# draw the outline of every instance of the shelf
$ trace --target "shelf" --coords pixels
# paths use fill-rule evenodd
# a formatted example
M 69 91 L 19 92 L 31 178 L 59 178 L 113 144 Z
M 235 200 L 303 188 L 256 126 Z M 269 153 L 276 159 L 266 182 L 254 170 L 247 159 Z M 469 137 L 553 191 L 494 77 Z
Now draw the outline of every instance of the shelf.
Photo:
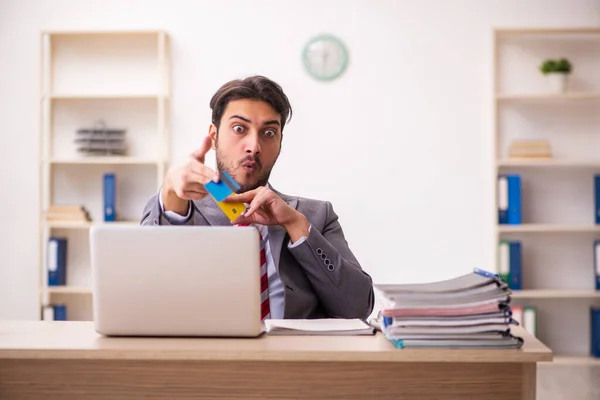
M 85 30 L 81 31 L 42 31 L 40 39 L 40 88 L 37 97 L 40 102 L 40 132 L 38 165 L 40 170 L 39 190 L 40 194 L 39 215 L 38 287 L 44 296 L 40 296 L 40 306 L 47 304 L 48 297 L 63 300 L 68 307 L 68 320 L 93 320 L 93 314 L 90 278 L 91 257 L 89 232 L 94 227 L 134 228 L 140 226 L 139 210 L 163 182 L 169 160 L 171 111 L 169 105 L 171 94 L 171 48 L 168 34 L 160 30 Z M 100 120 L 109 128 L 120 128 L 126 130 L 127 153 L 111 155 L 105 152 L 88 153 L 79 151 L 77 130 L 100 126 Z M 48 244 L 51 236 L 62 236 L 68 241 L 66 270 L 69 285 L 48 287 L 46 273 L 48 258 L 56 256 Z M 105 185 L 103 177 L 106 173 L 114 173 L 116 177 L 114 200 L 117 216 L 124 221 L 104 222 L 104 201 Z M 54 218 L 46 220 L 46 212 L 52 204 L 76 205 L 85 207 L 91 221 L 68 215 L 47 216 Z
M 500 28 L 495 30 L 495 33 L 499 35 L 553 35 L 600 35 L 600 28 L 596 27 L 574 27 L 570 28 L 566 27 L 558 27 L 556 28 Z
M 89 165 L 87 164 L 102 165 L 126 164 L 135 165 L 157 165 L 163 163 L 160 161 L 155 159 L 151 159 L 122 156 L 110 156 L 94 157 L 85 157 L 73 159 L 50 159 L 48 162 L 55 165 L 64 164 L 78 164 Z
M 600 92 L 571 92 L 573 93 L 555 94 L 502 94 L 496 95 L 496 99 L 499 101 L 526 101 L 541 102 L 554 101 L 577 100 L 585 100 L 600 99 Z
M 139 221 L 128 221 L 106 222 L 83 222 L 61 221 L 51 221 L 49 222 L 45 222 L 45 224 L 48 228 L 59 229 L 88 229 L 94 225 L 98 225 L 102 226 L 107 225 L 133 226 L 140 225 Z
M 516 290 L 512 291 L 511 297 L 517 299 L 552 299 L 583 298 L 600 298 L 600 291 L 588 290 L 579 290 L 557 289 L 532 289 L 528 290 Z
M 539 364 L 546 366 L 557 365 L 566 365 L 589 366 L 600 366 L 600 358 L 596 358 L 589 356 L 580 356 L 558 355 L 553 356 L 553 361 L 549 362 L 543 362 Z
M 92 294 L 92 289 L 88 287 L 80 286 L 70 286 L 48 286 L 48 293 L 51 294 Z
M 519 225 L 498 225 L 497 229 L 499 233 L 557 233 L 580 232 L 584 233 L 587 232 L 600 232 L 600 225 L 587 225 L 579 224 L 581 225 L 558 224 L 523 224 Z
M 65 31 L 57 30 L 45 30 L 41 33 L 45 35 L 58 36 L 65 36 L 69 37 L 78 36 L 86 36 L 90 35 L 95 36 L 111 36 L 115 35 L 119 36 L 128 35 L 151 35 L 166 34 L 166 31 L 160 30 L 92 30 L 63 30 Z
M 45 96 L 43 97 L 46 98 L 56 100 L 121 100 L 125 100 L 129 99 L 133 100 L 142 99 L 158 99 L 162 97 L 167 97 L 167 96 L 158 94 L 130 93 L 123 93 L 121 94 L 56 94 Z
M 551 159 L 505 159 L 497 161 L 499 167 L 524 167 L 547 168 L 600 168 L 600 161 L 588 160 Z

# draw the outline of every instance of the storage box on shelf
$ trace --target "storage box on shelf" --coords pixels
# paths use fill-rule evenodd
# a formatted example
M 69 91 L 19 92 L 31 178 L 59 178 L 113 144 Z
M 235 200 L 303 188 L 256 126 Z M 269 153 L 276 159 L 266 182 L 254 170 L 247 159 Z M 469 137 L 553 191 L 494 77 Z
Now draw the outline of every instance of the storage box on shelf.
M 596 265 L 594 243 L 600 236 L 600 226 L 595 217 L 597 210 L 595 176 L 600 173 L 600 157 L 597 150 L 600 146 L 600 112 L 600 76 L 596 72 L 600 67 L 600 28 L 586 29 L 499 29 L 494 31 L 494 137 L 495 159 L 494 178 L 498 180 L 495 207 L 498 211 L 496 235 L 498 272 L 510 275 L 506 278 L 514 286 L 513 305 L 527 309 L 534 333 L 557 354 L 557 362 L 595 365 L 600 359 L 593 356 L 591 330 L 591 308 L 600 305 L 600 286 L 596 286 L 596 276 L 600 271 Z M 573 66 L 564 92 L 556 93 L 548 84 L 547 77 L 538 69 L 545 59 L 566 58 Z M 511 254 L 510 242 L 516 245 L 517 252 Z
M 167 34 L 162 31 L 43 32 L 41 38 L 42 62 L 40 166 L 41 180 L 40 229 L 40 310 L 43 318 L 92 319 L 90 270 L 89 227 L 101 223 L 138 224 L 145 202 L 161 185 L 169 160 L 168 104 L 170 93 L 169 47 Z M 56 247 L 50 247 L 51 238 L 59 239 L 65 255 L 60 261 L 56 257 Z M 64 282 L 49 281 L 50 268 L 64 275 Z M 106 206 L 110 206 L 116 216 L 114 223 L 106 214 Z

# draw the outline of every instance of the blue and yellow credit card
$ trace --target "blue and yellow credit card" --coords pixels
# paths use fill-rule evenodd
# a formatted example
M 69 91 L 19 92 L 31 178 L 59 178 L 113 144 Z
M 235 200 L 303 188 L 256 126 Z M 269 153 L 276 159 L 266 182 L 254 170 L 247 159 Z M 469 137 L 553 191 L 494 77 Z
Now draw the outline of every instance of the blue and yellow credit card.
M 243 202 L 224 202 L 223 200 L 234 194 L 240 189 L 240 185 L 225 171 L 220 172 L 220 179 L 218 183 L 211 181 L 204 185 L 204 186 L 219 207 L 231 221 L 235 220 L 239 215 L 247 209 Z

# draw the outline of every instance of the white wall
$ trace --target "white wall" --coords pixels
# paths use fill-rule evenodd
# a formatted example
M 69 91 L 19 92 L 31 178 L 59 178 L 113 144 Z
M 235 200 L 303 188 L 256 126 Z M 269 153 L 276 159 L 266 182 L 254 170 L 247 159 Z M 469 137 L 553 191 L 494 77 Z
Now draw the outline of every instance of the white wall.
M 173 97 L 172 101 L 173 159 L 180 159 L 197 146 L 208 127 L 210 112 L 207 101 L 219 85 L 230 79 L 260 73 L 280 82 L 290 97 L 295 115 L 285 134 L 283 152 L 271 182 L 282 192 L 332 200 L 353 250 L 377 282 L 407 282 L 442 278 L 477 267 L 492 268 L 494 247 L 493 164 L 491 109 L 491 29 L 496 26 L 599 26 L 600 2 L 588 0 L 485 1 L 481 0 L 395 1 L 212 1 L 148 0 L 144 1 L 0 0 L 0 176 L 2 220 L 0 235 L 0 318 L 37 318 L 38 217 L 39 31 L 46 29 L 164 29 L 170 34 L 173 48 Z M 347 74 L 330 84 L 318 83 L 306 75 L 300 62 L 302 47 L 311 36 L 323 32 L 337 34 L 348 44 L 351 60 Z

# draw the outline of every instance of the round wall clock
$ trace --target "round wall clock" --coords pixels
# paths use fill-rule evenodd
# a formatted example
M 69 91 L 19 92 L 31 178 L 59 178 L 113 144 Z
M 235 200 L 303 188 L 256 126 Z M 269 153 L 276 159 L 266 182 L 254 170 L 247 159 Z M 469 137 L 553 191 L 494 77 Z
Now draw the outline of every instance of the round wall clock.
M 320 35 L 311 39 L 304 48 L 302 56 L 304 66 L 309 74 L 315 78 L 321 80 L 332 80 L 340 76 L 346 68 L 348 63 L 348 53 L 345 46 L 340 39 L 332 35 Z

